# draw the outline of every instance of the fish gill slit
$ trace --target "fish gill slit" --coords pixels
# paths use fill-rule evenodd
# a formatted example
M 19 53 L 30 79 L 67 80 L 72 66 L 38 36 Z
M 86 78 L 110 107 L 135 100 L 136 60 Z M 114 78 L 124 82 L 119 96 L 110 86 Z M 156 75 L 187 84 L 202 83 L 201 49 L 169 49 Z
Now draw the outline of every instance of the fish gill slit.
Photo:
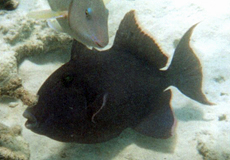
M 97 114 L 103 109 L 106 104 L 106 102 L 108 94 L 106 93 L 103 97 L 103 102 L 99 110 L 93 114 L 92 118 L 91 119 L 91 120 L 95 125 L 96 123 L 94 119 Z

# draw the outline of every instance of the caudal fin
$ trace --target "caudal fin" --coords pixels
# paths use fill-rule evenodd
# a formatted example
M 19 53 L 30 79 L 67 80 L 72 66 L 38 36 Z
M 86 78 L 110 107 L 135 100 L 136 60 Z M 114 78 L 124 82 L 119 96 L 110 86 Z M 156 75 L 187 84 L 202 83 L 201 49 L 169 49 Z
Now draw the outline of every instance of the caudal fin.
M 177 87 L 181 92 L 192 99 L 193 99 L 203 104 L 213 105 L 212 104 L 214 103 L 209 102 L 204 94 L 203 95 L 202 88 L 202 68 L 199 60 L 193 51 L 189 44 L 191 35 L 193 31 L 193 30 L 197 24 L 196 24 L 190 28 L 184 35 L 180 41 L 175 51 L 174 56 L 172 60 L 172 62 L 168 70 L 167 71 L 167 77 L 170 81 L 170 84 Z

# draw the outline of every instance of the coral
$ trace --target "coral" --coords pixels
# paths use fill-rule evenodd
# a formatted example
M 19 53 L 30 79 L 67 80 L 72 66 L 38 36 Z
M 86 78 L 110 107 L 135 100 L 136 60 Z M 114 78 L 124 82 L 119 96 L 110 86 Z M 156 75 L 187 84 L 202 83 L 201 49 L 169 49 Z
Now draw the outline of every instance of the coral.
M 0 24 L 0 35 L 2 34 L 3 39 L 7 47 L 1 51 L 4 52 L 8 52 L 8 50 L 10 50 L 14 53 L 17 60 L 18 61 L 25 57 L 30 56 L 37 54 L 43 54 L 48 52 L 54 50 L 64 49 L 69 47 L 72 41 L 71 37 L 65 34 L 56 32 L 47 26 L 45 21 L 38 21 L 30 19 L 29 20 L 26 16 L 22 16 L 17 19 L 15 19 L 15 23 L 8 25 Z M 10 18 L 12 17 L 7 17 Z
M 18 7 L 19 3 L 17 0 L 0 0 L 0 9 L 10 10 L 14 10 L 15 9 Z
M 1 56 L 0 54 L 0 65 L 1 63 L 0 72 L 0 85 L 1 87 L 1 83 L 2 83 L 14 74 L 17 74 L 17 61 L 14 55 L 13 56 L 13 52 L 8 52 L 2 53 L 0 52 Z
M 61 50 L 70 47 L 72 39 L 66 34 L 58 33 L 50 28 L 46 25 L 45 21 L 37 21 L 29 19 L 25 16 L 20 15 L 20 16 L 15 18 L 15 13 L 4 15 L 5 23 L 0 23 L 0 65 L 1 63 L 0 72 L 0 96 L 7 96 L 22 100 L 25 105 L 32 106 L 36 101 L 37 97 L 31 94 L 23 88 L 22 83 L 20 79 L 17 75 L 17 68 L 21 61 L 26 57 L 38 54 L 42 54 L 41 55 L 53 50 Z
M 11 78 L 7 81 L 4 84 L 0 85 L 0 97 L 2 96 L 6 96 L 18 99 L 20 99 L 25 105 L 32 106 L 37 103 L 37 96 L 31 94 L 23 88 L 21 81 L 21 79 L 16 76 L 12 78 Z
M 1 123 L 0 124 L 0 159 L 9 160 L 29 160 L 30 155 L 29 146 L 22 137 L 21 134 L 22 127 L 21 129 L 21 127 L 17 125 L 10 128 Z

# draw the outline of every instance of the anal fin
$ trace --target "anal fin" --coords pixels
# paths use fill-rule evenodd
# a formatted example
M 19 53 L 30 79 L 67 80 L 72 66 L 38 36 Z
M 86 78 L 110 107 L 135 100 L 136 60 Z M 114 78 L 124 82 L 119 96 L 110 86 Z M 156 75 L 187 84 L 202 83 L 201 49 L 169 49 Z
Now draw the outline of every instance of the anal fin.
M 150 114 L 146 117 L 135 127 L 133 129 L 140 133 L 144 135 L 153 137 L 154 138 L 161 138 L 163 139 L 171 137 L 174 133 L 174 132 L 176 125 L 176 120 L 170 106 L 171 92 L 170 90 L 167 90 L 160 95 L 157 101 L 153 105 L 154 108 Z

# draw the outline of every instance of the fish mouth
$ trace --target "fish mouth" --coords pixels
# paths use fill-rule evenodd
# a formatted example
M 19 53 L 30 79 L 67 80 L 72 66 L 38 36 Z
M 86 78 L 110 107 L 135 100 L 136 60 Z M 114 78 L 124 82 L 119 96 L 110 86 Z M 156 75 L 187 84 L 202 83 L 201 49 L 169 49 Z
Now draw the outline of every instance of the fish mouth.
M 97 46 L 97 47 L 101 48 L 105 47 L 108 43 L 108 40 L 107 42 L 95 41 L 94 42 Z
M 98 47 L 103 48 L 104 46 L 97 42 L 94 43 L 98 46 Z
M 36 126 L 37 128 L 38 123 L 36 117 L 31 113 L 27 110 L 25 112 L 24 110 L 23 117 L 24 117 L 28 119 L 25 124 L 26 128 L 31 129 L 35 128 Z
M 101 40 L 95 37 L 96 36 L 91 36 L 91 40 L 95 43 L 93 44 L 96 44 L 96 47 L 102 48 L 106 46 L 108 43 L 109 42 L 108 39 L 104 40 Z

